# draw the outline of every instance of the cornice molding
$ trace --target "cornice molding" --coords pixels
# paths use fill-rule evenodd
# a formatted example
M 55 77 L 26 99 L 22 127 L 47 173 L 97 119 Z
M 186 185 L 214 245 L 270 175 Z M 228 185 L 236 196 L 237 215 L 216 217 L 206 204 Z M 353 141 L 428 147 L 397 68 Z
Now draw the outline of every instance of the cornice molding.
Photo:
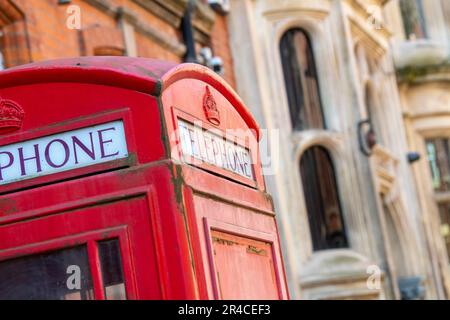
M 178 56 L 182 57 L 185 53 L 186 49 L 185 45 L 180 42 L 175 38 L 168 35 L 164 32 L 156 28 L 149 24 L 144 22 L 136 16 L 134 12 L 128 9 L 123 7 L 118 7 L 116 13 L 117 11 L 117 18 L 119 19 L 123 18 L 134 27 L 136 31 L 153 40 L 163 47 L 171 51 Z
M 188 4 L 188 0 L 132 0 L 136 3 L 169 24 L 174 28 L 179 29 L 181 24 L 182 19 L 186 11 Z M 198 1 L 196 1 L 192 17 L 192 22 L 194 29 L 194 35 L 196 40 L 203 43 L 208 42 L 210 37 L 215 20 L 215 14 L 208 4 Z
M 214 11 L 210 7 L 210 6 L 202 2 L 197 1 L 196 4 L 193 15 L 193 25 L 198 31 L 202 32 L 207 35 L 210 35 L 213 25 L 215 21 L 215 15 Z
M 173 27 L 179 30 L 182 19 L 186 11 L 188 4 L 188 0 L 132 0 L 136 3 L 164 21 Z M 196 40 L 203 43 L 208 42 L 210 37 L 215 20 L 215 14 L 208 4 L 198 1 L 196 1 L 192 17 L 192 22 L 194 29 L 194 35 Z
M 381 28 L 375 29 L 374 27 L 374 32 L 386 38 L 392 37 L 392 31 L 388 29 L 387 25 L 382 21 L 371 15 L 369 11 L 369 7 L 367 3 L 361 0 L 347 0 L 347 3 L 353 8 L 355 13 L 360 16 L 366 21 L 370 19 Z M 382 9 L 383 5 L 388 2 L 385 0 L 376 0 L 379 4 L 375 4 Z
M 153 40 L 163 47 L 169 50 L 181 58 L 184 54 L 186 49 L 184 44 L 160 30 L 145 22 L 138 18 L 135 12 L 127 8 L 114 6 L 109 0 L 83 0 L 86 2 L 114 19 L 124 19 L 135 28 L 136 31 Z M 178 1 L 167 1 L 170 2 L 180 2 Z
M 11 2 L 10 1 L 0 0 L 0 27 L 19 21 L 24 19 L 24 15 L 22 11 L 15 5 Z
M 116 14 L 116 12 L 113 6 L 109 0 L 83 0 L 86 2 L 97 9 L 101 11 L 107 15 L 111 16 L 115 16 Z
M 397 70 L 397 81 L 400 83 L 417 84 L 429 82 L 450 82 L 450 60 L 444 63 L 439 65 L 419 66 L 410 66 Z
M 163 20 L 172 26 L 176 28 L 180 28 L 181 21 L 188 4 L 188 0 L 132 0 L 136 3 L 150 12 Z
M 386 54 L 389 50 L 389 44 L 385 38 L 381 38 L 376 36 L 370 32 L 366 29 L 362 28 L 362 26 L 356 21 L 350 18 L 350 26 L 352 34 L 353 40 L 356 43 L 361 43 L 365 45 L 366 51 L 375 57 L 379 58 Z

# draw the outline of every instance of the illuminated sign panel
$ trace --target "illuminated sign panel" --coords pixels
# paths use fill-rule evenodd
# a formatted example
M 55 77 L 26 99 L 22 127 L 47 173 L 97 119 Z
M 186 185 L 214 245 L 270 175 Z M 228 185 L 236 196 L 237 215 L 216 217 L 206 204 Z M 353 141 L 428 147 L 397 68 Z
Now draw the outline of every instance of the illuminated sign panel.
M 108 123 L 56 134 L 5 146 L 0 146 L 0 185 L 65 171 L 128 157 L 128 153 L 123 123 L 121 120 Z
M 203 129 L 183 120 L 178 121 L 179 134 L 181 142 L 181 146 L 183 157 L 189 162 L 193 162 L 188 158 L 192 158 L 200 163 L 206 163 L 234 173 L 249 179 L 255 180 L 252 167 L 252 159 L 249 150 L 215 133 Z

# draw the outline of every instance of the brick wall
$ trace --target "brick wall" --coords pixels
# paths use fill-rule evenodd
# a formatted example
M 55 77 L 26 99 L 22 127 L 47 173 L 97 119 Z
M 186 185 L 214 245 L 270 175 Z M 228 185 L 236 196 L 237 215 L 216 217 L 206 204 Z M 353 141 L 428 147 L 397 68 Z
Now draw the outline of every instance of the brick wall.
M 181 21 L 185 8 L 185 1 L 175 0 L 72 0 L 71 4 L 78 5 L 81 10 L 81 30 L 70 30 L 66 25 L 68 15 L 66 11 L 69 5 L 58 5 L 58 0 L 12 0 L 10 1 L 0 1 L 0 12 L 10 11 L 9 17 L 4 18 L 0 13 L 0 26 L 4 34 L 2 42 L 2 47 L 7 67 L 34 61 L 95 54 L 101 52 L 114 54 L 127 53 L 127 47 L 125 37 L 123 26 L 124 22 L 131 28 L 137 56 L 182 62 L 185 51 L 185 47 L 180 30 Z M 215 14 L 207 5 L 203 4 L 201 10 L 197 10 L 194 17 L 198 46 L 211 45 L 215 55 L 221 56 L 225 65 L 224 78 L 234 87 L 235 83 L 229 44 L 226 18 Z
M 213 49 L 215 55 L 219 56 L 223 59 L 224 65 L 224 77 L 227 82 L 235 89 L 235 80 L 233 68 L 233 60 L 230 45 L 228 31 L 228 26 L 227 22 L 226 17 L 220 16 L 216 16 L 215 24 L 212 31 L 211 42 L 211 46 Z

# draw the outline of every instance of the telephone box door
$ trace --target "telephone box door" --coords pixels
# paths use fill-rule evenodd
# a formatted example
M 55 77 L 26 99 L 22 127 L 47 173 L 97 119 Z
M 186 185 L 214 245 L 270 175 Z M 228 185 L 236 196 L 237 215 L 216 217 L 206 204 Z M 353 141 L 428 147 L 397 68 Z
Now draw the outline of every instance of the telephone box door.
M 86 203 L 77 205 L 68 203 L 60 208 L 50 207 L 39 213 L 40 218 L 0 225 L 0 295 L 0 299 L 55 299 L 59 300 L 98 299 L 161 299 L 161 291 L 158 283 L 151 231 L 148 201 L 143 195 L 102 204 Z

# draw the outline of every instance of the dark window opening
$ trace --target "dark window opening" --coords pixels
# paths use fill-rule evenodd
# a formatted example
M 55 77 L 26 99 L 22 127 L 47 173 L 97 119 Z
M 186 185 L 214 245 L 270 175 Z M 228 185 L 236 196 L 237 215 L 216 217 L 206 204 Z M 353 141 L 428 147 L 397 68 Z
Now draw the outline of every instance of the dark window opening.
M 400 0 L 400 5 L 404 28 L 406 39 L 411 40 L 418 39 L 427 37 L 427 34 L 425 24 L 425 20 L 423 8 L 422 0 Z
M 300 162 L 300 168 L 308 217 L 314 250 L 321 250 L 348 247 L 348 243 L 343 220 L 339 198 L 334 168 L 331 158 L 327 150 L 322 147 L 315 146 L 310 148 L 304 152 Z
M 427 155 L 430 168 L 433 187 L 436 193 L 449 192 L 450 190 L 450 138 L 444 137 L 438 137 L 436 138 L 431 138 L 426 140 Z M 450 202 L 447 201 L 438 203 L 438 205 L 440 216 L 440 232 L 445 242 L 449 259 L 450 259 Z
M 308 35 L 301 29 L 291 29 L 284 34 L 280 43 L 280 48 L 284 77 L 287 94 L 292 125 L 295 130 L 301 130 L 315 128 L 323 129 L 325 126 L 322 109 L 317 74 L 312 47 Z

